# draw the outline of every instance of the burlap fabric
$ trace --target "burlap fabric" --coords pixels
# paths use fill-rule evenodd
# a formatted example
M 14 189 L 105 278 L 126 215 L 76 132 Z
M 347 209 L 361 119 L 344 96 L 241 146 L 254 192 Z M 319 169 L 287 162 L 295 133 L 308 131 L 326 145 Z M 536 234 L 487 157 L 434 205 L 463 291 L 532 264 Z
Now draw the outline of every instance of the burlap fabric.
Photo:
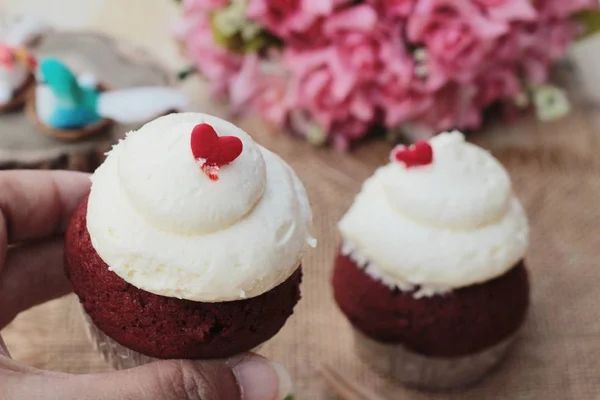
M 329 149 L 316 149 L 305 143 L 277 133 L 256 120 L 246 120 L 239 123 L 260 142 L 278 153 L 292 165 L 306 185 L 314 210 L 315 234 L 320 240 L 319 247 L 309 253 L 304 264 L 303 298 L 285 328 L 260 351 L 287 366 L 295 381 L 297 399 L 314 400 L 335 398 L 316 371 L 320 363 L 328 363 L 357 381 L 373 388 L 386 399 L 600 399 L 600 269 L 598 263 L 600 236 L 596 231 L 600 226 L 600 109 L 581 103 L 569 117 L 553 124 L 542 124 L 527 116 L 511 127 L 497 125 L 471 137 L 473 141 L 490 149 L 506 166 L 512 175 L 515 189 L 527 209 L 532 225 L 531 246 L 527 258 L 532 280 L 533 298 L 531 312 L 518 343 L 501 366 L 475 388 L 450 394 L 430 394 L 402 388 L 376 376 L 359 361 L 352 350 L 352 332 L 334 304 L 330 287 L 330 275 L 338 241 L 335 224 L 348 207 L 363 181 L 379 165 L 385 162 L 390 147 L 388 143 L 375 141 L 365 144 L 351 154 L 341 154 Z M 75 298 L 70 296 L 25 313 L 2 333 L 15 358 L 40 368 L 81 373 L 105 370 L 109 368 L 88 342 Z M 197 90 L 196 83 L 191 83 L 190 90 Z

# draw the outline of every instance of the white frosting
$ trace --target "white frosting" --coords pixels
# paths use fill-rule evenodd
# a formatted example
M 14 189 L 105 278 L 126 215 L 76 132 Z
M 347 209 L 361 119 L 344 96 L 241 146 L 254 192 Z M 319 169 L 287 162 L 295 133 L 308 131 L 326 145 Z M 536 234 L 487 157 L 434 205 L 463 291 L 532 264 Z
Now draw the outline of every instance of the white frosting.
M 314 242 L 310 234 L 312 216 L 304 188 L 292 169 L 275 154 L 253 142 L 249 135 L 226 121 L 205 114 L 185 113 L 162 117 L 131 133 L 112 149 L 103 165 L 95 172 L 87 212 L 87 225 L 94 248 L 111 269 L 131 285 L 156 294 L 205 302 L 231 301 L 257 296 L 285 281 L 297 268 L 307 245 Z M 221 168 L 218 181 L 211 181 L 201 170 L 191 151 L 190 140 L 193 127 L 203 122 L 212 125 L 220 136 L 237 136 L 243 141 L 243 152 L 233 163 Z
M 390 278 L 382 269 L 369 259 L 366 255 L 362 253 L 350 242 L 344 240 L 342 243 L 341 253 L 354 261 L 359 267 L 363 269 L 365 273 L 374 279 L 379 281 L 391 289 L 399 289 L 406 292 L 413 292 L 412 295 L 415 299 L 448 293 L 450 289 L 446 288 L 436 287 L 429 285 L 417 285 L 409 283 L 398 278 Z
M 503 274 L 524 257 L 528 243 L 528 223 L 523 208 L 512 192 L 510 178 L 501 164 L 486 151 L 465 141 L 461 132 L 440 134 L 431 140 L 434 156 L 433 164 L 408 169 L 402 163 L 393 162 L 381 168 L 366 182 L 351 208 L 338 224 L 345 243 L 346 253 L 364 261 L 362 266 L 369 266 L 370 274 L 378 277 L 387 284 L 393 284 L 404 290 L 419 286 L 425 296 L 488 281 Z
M 29 75 L 29 71 L 27 67 L 19 63 L 15 63 L 15 65 L 10 69 L 0 65 L 0 105 L 5 105 L 11 101 L 16 91 L 24 85 Z

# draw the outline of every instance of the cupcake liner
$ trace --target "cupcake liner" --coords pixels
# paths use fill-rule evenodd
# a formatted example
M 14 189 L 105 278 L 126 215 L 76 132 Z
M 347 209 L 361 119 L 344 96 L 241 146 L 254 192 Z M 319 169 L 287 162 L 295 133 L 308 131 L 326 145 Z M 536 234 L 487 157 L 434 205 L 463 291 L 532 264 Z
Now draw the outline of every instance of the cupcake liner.
M 85 329 L 88 337 L 94 348 L 102 357 L 107 363 L 117 370 L 129 369 L 157 361 L 160 361 L 160 359 L 152 357 L 139 353 L 120 344 L 100 330 L 86 312 L 80 304 L 80 309 L 84 322 Z M 264 344 L 264 343 L 251 350 L 256 353 Z
M 375 341 L 353 328 L 355 348 L 358 356 L 375 370 L 396 380 L 406 385 L 428 390 L 441 390 L 456 389 L 472 385 L 481 379 L 500 363 L 518 334 L 514 334 L 503 341 L 478 353 L 462 357 L 442 358 L 429 357 L 414 352 L 401 345 L 387 344 Z
M 114 368 L 119 370 L 132 368 L 160 360 L 158 359 L 144 355 L 125 347 L 114 340 L 98 329 L 92 320 L 87 314 L 81 306 L 81 311 L 84 321 L 86 332 L 95 350 L 100 353 L 103 359 Z

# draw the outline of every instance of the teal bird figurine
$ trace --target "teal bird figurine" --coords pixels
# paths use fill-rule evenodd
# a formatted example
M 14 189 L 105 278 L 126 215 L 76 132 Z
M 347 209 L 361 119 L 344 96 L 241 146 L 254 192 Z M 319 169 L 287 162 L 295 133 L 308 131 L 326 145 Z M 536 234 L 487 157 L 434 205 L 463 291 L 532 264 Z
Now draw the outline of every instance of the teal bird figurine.
M 38 117 L 44 124 L 57 129 L 79 129 L 103 120 L 108 119 L 124 124 L 145 122 L 168 112 L 182 111 L 187 105 L 187 97 L 179 89 L 165 86 L 149 87 L 137 87 L 103 92 L 99 90 L 94 78 L 88 74 L 79 76 L 75 74 L 60 60 L 53 58 L 45 58 L 40 61 L 39 68 L 39 81 L 36 91 L 35 109 Z
M 99 122 L 103 118 L 98 112 L 99 90 L 95 87 L 82 86 L 75 75 L 59 60 L 52 58 L 47 58 L 42 60 L 39 67 L 41 82 L 41 86 L 46 86 L 53 95 L 54 101 L 50 101 L 52 96 L 43 96 L 48 102 L 46 110 L 40 116 L 43 122 L 52 127 L 62 129 L 73 129 Z

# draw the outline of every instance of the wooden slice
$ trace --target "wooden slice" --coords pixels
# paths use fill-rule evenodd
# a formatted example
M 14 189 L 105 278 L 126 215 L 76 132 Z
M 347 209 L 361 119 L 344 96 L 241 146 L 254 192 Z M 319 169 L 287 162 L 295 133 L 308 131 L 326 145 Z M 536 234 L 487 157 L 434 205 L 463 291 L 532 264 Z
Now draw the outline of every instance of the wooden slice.
M 23 84 L 14 94 L 13 98 L 7 103 L 3 105 L 0 105 L 0 114 L 17 110 L 23 107 L 31 94 L 35 86 L 35 77 L 31 73 Z
M 36 118 L 32 118 L 25 112 L 14 112 L 0 115 L 0 169 L 34 168 L 51 169 L 68 169 L 86 171 L 92 171 L 103 161 L 105 152 L 128 131 L 139 128 L 139 126 L 103 123 L 87 135 L 83 135 L 78 130 L 81 140 L 67 141 L 59 139 L 73 139 L 71 131 L 67 137 L 63 132 L 44 132 Z M 101 34 L 85 32 L 54 32 L 43 35 L 31 50 L 38 57 L 52 56 L 61 59 L 72 69 L 80 73 L 88 72 L 94 75 L 98 81 L 113 89 L 153 85 L 169 85 L 174 83 L 167 69 L 163 67 L 142 50 L 125 43 L 118 43 L 110 37 Z

